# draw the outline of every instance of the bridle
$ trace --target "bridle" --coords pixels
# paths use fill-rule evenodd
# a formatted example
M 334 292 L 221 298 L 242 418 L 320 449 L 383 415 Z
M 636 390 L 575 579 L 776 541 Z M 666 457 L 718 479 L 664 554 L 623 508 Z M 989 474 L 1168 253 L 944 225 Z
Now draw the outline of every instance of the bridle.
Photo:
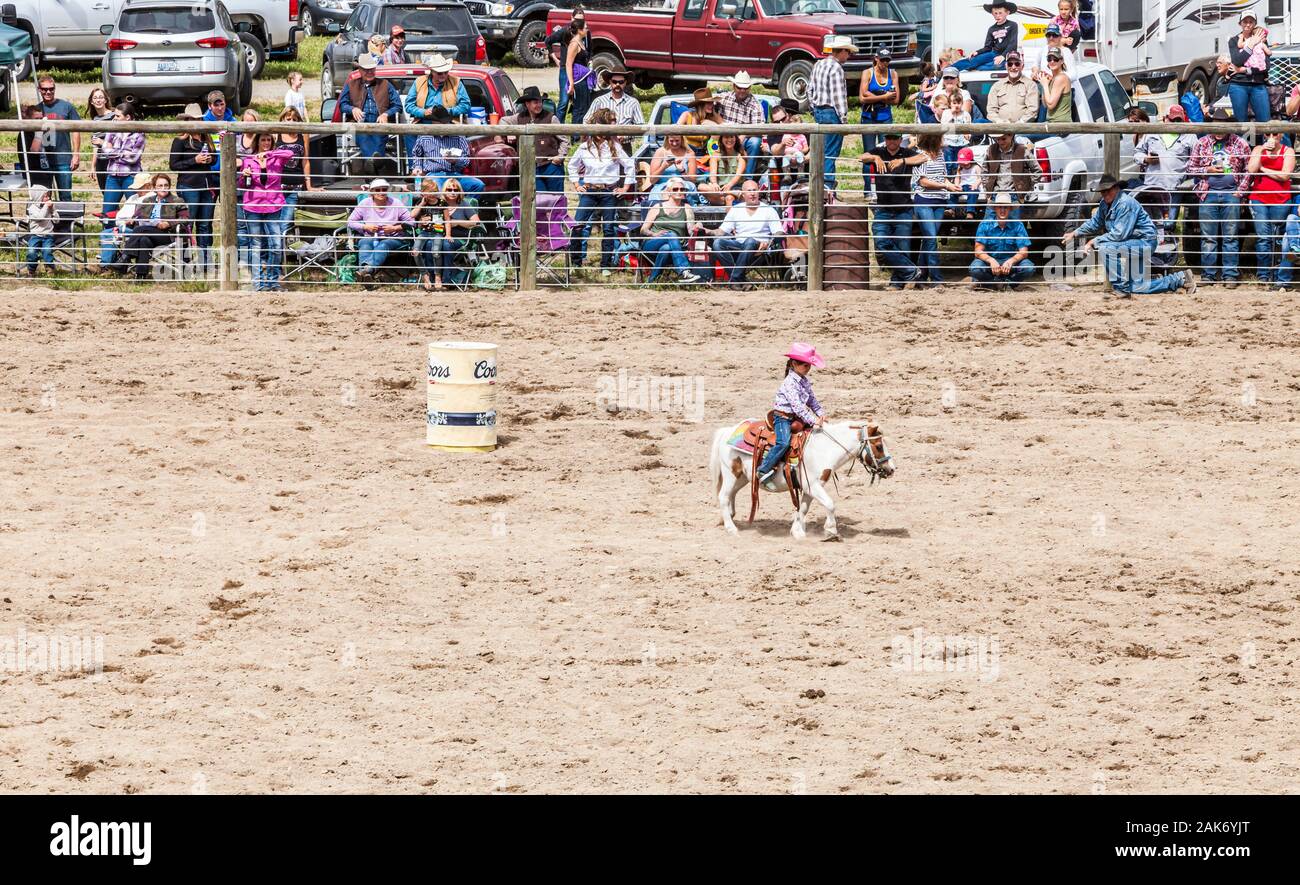
M 892 461 L 882 434 L 868 435 L 866 425 L 860 425 L 857 429 L 857 438 L 859 445 L 855 453 L 830 434 L 825 435 L 844 451 L 852 456 L 852 462 L 846 476 L 851 474 L 857 463 L 861 463 L 871 476 L 869 485 L 873 485 L 877 479 L 884 479 L 885 469 Z M 883 457 L 876 457 L 872 443 L 880 440 Z

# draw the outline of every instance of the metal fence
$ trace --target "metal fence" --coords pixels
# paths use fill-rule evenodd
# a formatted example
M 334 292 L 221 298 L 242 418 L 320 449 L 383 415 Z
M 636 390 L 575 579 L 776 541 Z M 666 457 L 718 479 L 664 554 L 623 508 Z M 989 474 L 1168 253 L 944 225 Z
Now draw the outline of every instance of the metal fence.
M 0 200 L 0 273 L 16 277 L 34 268 L 54 286 L 82 287 L 111 276 L 197 289 L 504 288 L 593 285 L 684 287 L 738 285 L 810 290 L 972 282 L 1088 284 L 1106 276 L 1077 244 L 1061 239 L 1092 212 L 1095 183 L 1104 172 L 1126 180 L 1159 229 L 1151 273 L 1187 267 L 1212 280 L 1239 277 L 1252 268 L 1262 282 L 1290 282 L 1288 217 L 1296 211 L 1295 183 L 1262 173 L 1231 181 L 1213 173 L 1192 177 L 1142 161 L 1143 138 L 1154 135 L 1170 149 L 1177 137 L 1241 134 L 1251 145 L 1272 134 L 1300 135 L 1298 124 L 1066 124 L 669 126 L 455 125 L 197 122 L 2 121 L 15 142 L 1 150 Z M 1029 244 L 1019 271 L 986 279 L 979 230 L 995 219 L 994 195 L 1011 191 L 1010 222 L 1024 222 Z M 60 132 L 82 133 L 87 144 L 76 170 L 52 151 Z M 929 165 L 892 167 L 890 135 L 904 136 L 903 152 L 926 147 Z M 994 159 L 996 134 L 1024 147 L 1019 168 Z M 561 160 L 537 154 L 556 135 L 573 139 Z M 53 190 L 47 208 L 33 200 L 33 184 Z M 585 144 L 588 137 L 609 138 L 617 147 Z M 964 147 L 974 155 L 975 166 L 957 162 Z

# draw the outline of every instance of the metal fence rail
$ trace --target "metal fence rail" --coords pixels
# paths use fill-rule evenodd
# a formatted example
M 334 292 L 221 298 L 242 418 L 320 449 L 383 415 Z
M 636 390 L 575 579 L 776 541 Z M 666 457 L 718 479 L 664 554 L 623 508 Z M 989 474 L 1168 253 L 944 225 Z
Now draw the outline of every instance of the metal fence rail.
M 1046 264 L 1060 258 L 1061 237 L 1091 212 L 1093 186 L 1102 173 L 1120 176 L 1141 135 L 1240 135 L 1253 145 L 1276 132 L 1300 142 L 1300 124 L 1281 121 L 1263 125 L 1138 123 L 692 126 L 443 125 L 261 122 L 5 121 L 0 132 L 13 134 L 13 149 L 0 141 L 0 165 L 20 167 L 0 176 L 0 274 L 14 276 L 53 257 L 52 285 L 82 285 L 107 267 L 144 262 L 151 279 L 201 289 L 387 286 L 402 288 L 571 286 L 598 281 L 584 265 L 599 256 L 601 281 L 669 288 L 727 282 L 743 264 L 745 282 L 810 290 L 897 284 L 921 268 L 928 282 L 970 282 L 965 265 L 981 271 L 973 242 L 982 223 L 994 217 L 987 192 L 946 153 L 944 199 L 922 186 L 908 203 L 906 224 L 896 223 L 901 197 L 884 187 L 886 174 L 859 159 L 856 142 L 900 133 L 912 143 L 938 137 L 946 148 L 972 147 L 981 158 L 989 138 L 1011 132 L 1037 163 L 1031 189 L 1011 215 L 1027 222 L 1036 274 L 1051 283 Z M 129 196 L 119 173 L 110 191 L 84 155 L 68 192 L 55 195 L 53 243 L 40 237 L 27 212 L 31 183 L 59 183 L 52 169 L 32 166 L 42 139 L 57 131 L 145 133 L 147 146 L 130 171 L 169 174 L 172 193 L 179 191 L 166 148 L 179 133 L 197 133 L 215 140 L 221 166 L 211 191 L 180 193 L 186 216 L 150 240 L 141 234 L 154 219 L 118 220 L 113 210 Z M 1285 219 L 1296 210 L 1295 181 L 1284 183 L 1283 209 L 1267 208 L 1249 187 L 1204 203 L 1187 181 L 1164 192 L 1135 174 L 1134 191 L 1160 230 L 1159 269 L 1198 268 L 1208 280 L 1230 278 L 1226 253 L 1241 259 L 1232 272 L 1252 264 L 1261 281 L 1280 284 L 1291 281 Z M 264 179 L 244 173 L 243 137 L 291 133 L 333 146 L 328 154 L 306 153 L 314 181 L 272 220 L 250 196 Z M 633 184 L 626 194 L 586 183 L 572 163 L 578 142 L 591 135 L 627 142 Z M 677 136 L 707 137 L 712 150 L 693 158 L 694 176 L 680 176 L 689 223 L 667 232 L 655 226 L 676 209 L 666 175 L 656 173 L 655 150 Z M 743 203 L 751 180 L 760 204 L 776 209 L 782 230 L 761 248 L 725 229 L 728 209 Z M 389 181 L 389 197 L 417 214 L 395 231 L 349 223 L 377 177 Z M 461 158 L 453 152 L 414 163 L 420 136 L 464 136 L 478 148 L 509 138 L 514 150 L 471 151 L 460 174 L 430 171 Z M 762 155 L 750 168 L 724 137 L 750 140 L 786 135 L 807 140 L 789 156 Z M 573 138 L 564 172 L 540 174 L 537 140 L 555 134 Z M 1098 140 L 1076 139 L 1069 169 L 1054 169 L 1044 139 L 1090 135 Z M 467 193 L 456 207 L 420 195 L 420 187 L 454 178 Z M 824 163 L 830 135 L 853 147 L 829 167 Z M 364 136 L 381 136 L 381 156 L 365 158 L 357 147 Z M 469 208 L 477 221 L 447 224 L 444 217 Z M 1100 281 L 1105 274 L 1074 271 L 1067 282 Z M 689 162 L 675 144 L 663 168 Z

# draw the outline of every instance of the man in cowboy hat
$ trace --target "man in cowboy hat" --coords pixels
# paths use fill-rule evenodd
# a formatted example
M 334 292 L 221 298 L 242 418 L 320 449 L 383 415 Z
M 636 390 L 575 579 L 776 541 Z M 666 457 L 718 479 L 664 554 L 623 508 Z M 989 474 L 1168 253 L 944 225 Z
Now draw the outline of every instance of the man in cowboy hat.
M 540 134 L 535 136 L 536 156 L 537 190 L 544 192 L 562 192 L 564 184 L 564 160 L 568 153 L 571 139 L 566 135 Z M 545 109 L 544 102 L 546 96 L 535 86 L 527 86 L 519 97 L 515 114 L 501 118 L 501 123 L 511 125 L 549 124 L 558 122 L 556 116 Z M 517 136 L 496 136 L 496 140 L 514 146 L 517 142 Z
M 614 69 L 606 72 L 604 76 L 608 77 L 609 91 L 594 100 L 590 106 L 584 118 L 585 123 L 591 122 L 596 111 L 608 108 L 614 113 L 617 125 L 644 124 L 644 118 L 639 101 L 626 91 L 631 74 L 627 69 Z
M 691 110 L 681 116 L 677 121 L 679 125 L 701 125 L 709 123 L 720 124 L 724 122 L 716 109 L 716 101 L 710 89 L 705 86 L 695 90 L 690 104 Z M 710 134 L 684 136 L 685 143 L 692 148 L 696 154 L 702 156 L 706 153 L 707 145 Z
M 1004 65 L 1007 54 L 1018 47 L 1018 24 L 1009 20 L 1009 16 L 1019 10 L 1017 4 L 1008 0 L 994 0 L 984 5 L 984 9 L 992 15 L 994 22 L 987 30 L 985 43 L 981 49 L 970 57 L 958 60 L 952 65 L 961 71 L 970 70 L 992 70 L 1000 68 Z
M 767 121 L 762 102 L 753 96 L 751 91 L 754 84 L 753 79 L 747 71 L 741 70 L 728 79 L 733 90 L 719 94 L 716 98 L 718 111 L 727 123 L 745 125 L 762 125 Z M 747 156 L 745 171 L 746 177 L 751 177 L 755 174 L 758 157 L 761 152 L 763 139 L 758 135 L 751 135 L 743 138 L 744 149 Z
M 1136 294 L 1156 294 L 1184 289 L 1194 293 L 1197 286 L 1195 275 L 1189 270 L 1150 279 L 1148 273 L 1158 241 L 1157 229 L 1149 215 L 1133 196 L 1123 192 L 1123 184 L 1112 175 L 1103 175 L 1095 191 L 1101 199 L 1091 218 L 1062 238 L 1062 243 L 1068 245 L 1078 237 L 1089 237 L 1082 248 L 1083 255 L 1096 250 L 1101 257 L 1109 283 L 1123 298 Z
M 841 124 L 847 122 L 847 84 L 844 72 L 844 66 L 854 53 L 856 48 L 851 37 L 844 35 L 828 35 L 824 37 L 823 49 L 827 56 L 815 63 L 811 71 L 808 89 L 808 97 L 816 123 Z M 824 142 L 825 162 L 824 166 L 826 188 L 833 189 L 836 181 L 835 170 L 838 157 L 842 149 L 843 135 L 826 135 Z
M 339 106 L 343 119 L 359 123 L 386 123 L 394 119 L 401 97 L 389 81 L 375 77 L 378 60 L 372 54 L 363 53 L 357 59 L 356 66 L 359 76 L 350 77 L 340 95 Z M 378 134 L 357 134 L 356 142 L 362 158 L 383 157 L 386 137 Z
M 1008 193 L 1000 193 L 993 200 L 994 218 L 984 218 L 977 229 L 974 242 L 974 258 L 968 270 L 971 281 L 982 285 L 1018 283 L 1026 281 L 1034 272 L 1034 265 L 1028 256 L 1032 244 L 1023 222 L 1009 218 L 1015 204 Z
M 431 123 L 431 110 L 435 105 L 445 107 L 452 118 L 459 117 L 469 114 L 471 103 L 467 89 L 452 72 L 454 61 L 434 52 L 426 60 L 426 73 L 414 80 L 405 97 L 404 107 L 412 121 L 418 123 Z M 453 92 L 455 96 L 454 103 L 449 103 L 449 96 Z

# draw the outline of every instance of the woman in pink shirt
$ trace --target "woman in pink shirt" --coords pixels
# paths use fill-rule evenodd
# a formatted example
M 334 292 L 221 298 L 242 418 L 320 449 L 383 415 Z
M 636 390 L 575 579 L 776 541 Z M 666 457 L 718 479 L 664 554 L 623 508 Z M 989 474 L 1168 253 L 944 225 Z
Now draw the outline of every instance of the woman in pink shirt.
M 283 291 L 280 280 L 283 243 L 279 223 L 286 196 L 282 184 L 283 166 L 295 156 L 288 148 L 275 148 L 276 138 L 273 133 L 258 133 L 255 152 L 245 155 L 240 162 L 238 185 L 248 238 L 247 262 L 254 272 L 254 291 Z
M 361 201 L 349 217 L 348 227 L 358 238 L 358 262 L 357 277 L 359 281 L 369 282 L 386 261 L 390 253 L 397 250 L 411 250 L 411 230 L 415 223 L 407 207 L 389 196 L 389 183 L 383 179 L 375 179 L 369 186 L 369 196 Z

